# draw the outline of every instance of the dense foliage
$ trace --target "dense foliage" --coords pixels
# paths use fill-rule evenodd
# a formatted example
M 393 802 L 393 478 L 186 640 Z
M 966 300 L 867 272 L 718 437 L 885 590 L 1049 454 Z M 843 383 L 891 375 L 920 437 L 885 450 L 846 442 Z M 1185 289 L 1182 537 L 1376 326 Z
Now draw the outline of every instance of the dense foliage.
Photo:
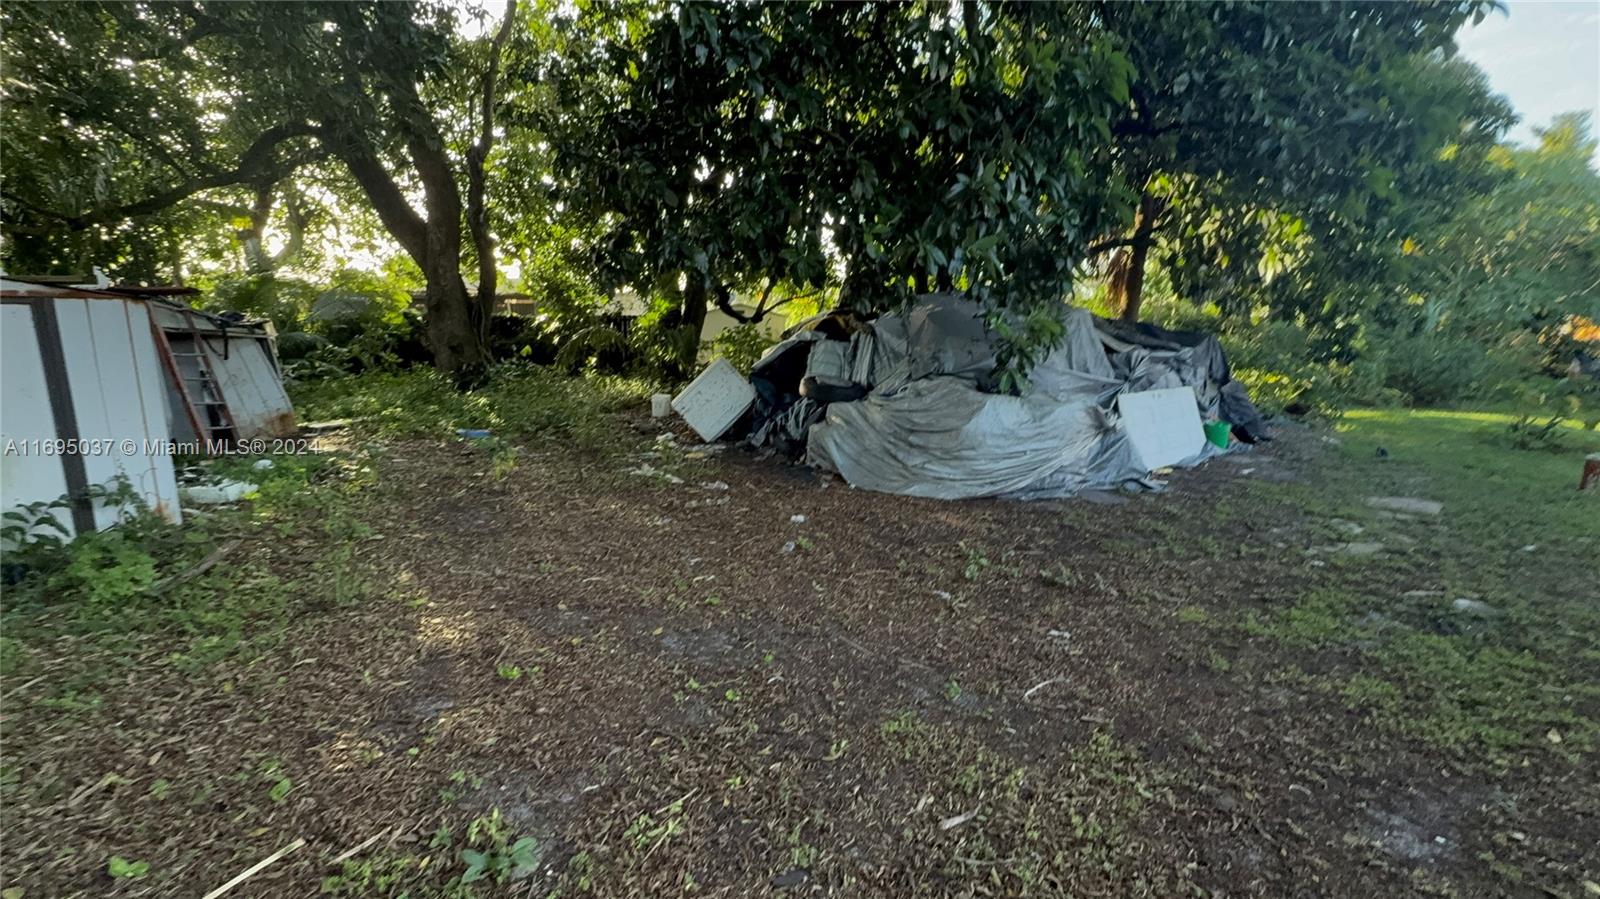
M 1471 65 L 1452 56 L 1455 31 L 1489 11 L 1489 4 L 881 4 L 527 3 L 475 8 L 418 0 L 402 3 L 9 4 L 4 10 L 3 255 L 10 272 L 83 273 L 95 265 L 124 280 L 189 279 L 210 288 L 212 303 L 277 318 L 305 373 L 379 367 L 424 355 L 469 381 L 493 355 L 681 376 L 692 370 L 710 309 L 748 324 L 824 305 L 887 309 L 929 289 L 965 290 L 1007 337 L 1003 367 L 1018 374 L 1059 337 L 1062 300 L 1224 331 L 1295 397 L 1336 382 L 1340 397 L 1440 401 L 1510 370 L 1559 369 L 1580 349 L 1571 336 L 1598 313 L 1600 210 L 1589 121 L 1572 115 L 1550 124 L 1537 148 L 1499 143 L 1515 116 Z M 492 312 L 503 288 L 538 307 L 533 321 L 500 321 Z M 763 331 L 745 326 L 712 348 L 744 359 Z M 622 296 L 639 298 L 644 315 L 624 314 Z

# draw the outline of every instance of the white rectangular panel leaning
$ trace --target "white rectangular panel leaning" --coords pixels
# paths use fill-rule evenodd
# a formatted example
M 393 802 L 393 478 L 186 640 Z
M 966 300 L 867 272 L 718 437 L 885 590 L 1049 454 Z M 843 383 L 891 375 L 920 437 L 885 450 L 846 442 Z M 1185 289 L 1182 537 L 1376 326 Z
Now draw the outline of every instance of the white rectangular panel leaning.
M 672 407 L 701 438 L 707 442 L 714 441 L 732 426 L 755 399 L 755 389 L 725 358 L 718 358 L 704 369 L 672 402 Z
M 1136 452 L 1147 469 L 1153 470 L 1173 465 L 1204 452 L 1206 441 L 1193 388 L 1184 386 L 1120 394 L 1118 401 L 1123 426 Z

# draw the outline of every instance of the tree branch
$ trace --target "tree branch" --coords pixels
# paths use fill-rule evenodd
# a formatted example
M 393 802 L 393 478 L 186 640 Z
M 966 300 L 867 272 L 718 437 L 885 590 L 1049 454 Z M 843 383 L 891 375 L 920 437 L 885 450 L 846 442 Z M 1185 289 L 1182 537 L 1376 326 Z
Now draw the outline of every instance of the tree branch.
M 714 290 L 716 307 L 742 325 L 757 320 L 758 316 L 747 315 L 737 310 L 732 304 L 732 293 L 728 287 L 719 283 Z
M 277 164 L 275 152 L 280 144 L 293 138 L 316 134 L 316 128 L 308 122 L 288 122 L 273 127 L 262 133 L 244 152 L 235 166 L 196 177 L 139 201 L 73 215 L 63 215 L 34 207 L 34 211 L 56 218 L 74 230 L 82 230 L 92 225 L 128 219 L 161 211 L 195 194 L 205 190 L 264 179 L 276 172 L 273 181 L 285 175 Z
M 1097 256 L 1111 250 L 1134 245 L 1140 239 L 1135 236 L 1130 236 L 1119 238 L 1102 240 L 1088 245 L 1085 250 L 1085 256 Z
M 1157 232 L 1170 222 L 1152 218 L 1148 224 L 1137 228 L 1133 233 L 1125 237 L 1110 238 L 1092 243 L 1085 248 L 1085 257 L 1097 256 L 1111 250 L 1126 247 L 1130 247 L 1149 243 Z
M 420 267 L 427 268 L 427 246 L 426 227 L 422 218 L 411 206 L 378 157 L 375 150 L 357 135 L 325 128 L 319 135 L 345 165 L 372 205 L 381 222 Z

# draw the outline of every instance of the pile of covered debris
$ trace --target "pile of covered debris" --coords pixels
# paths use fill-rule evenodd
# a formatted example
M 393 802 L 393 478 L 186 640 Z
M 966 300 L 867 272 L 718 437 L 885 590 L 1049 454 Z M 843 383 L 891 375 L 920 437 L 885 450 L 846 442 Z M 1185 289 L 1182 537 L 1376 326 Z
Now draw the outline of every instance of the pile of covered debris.
M 671 404 L 704 439 L 743 439 L 839 474 L 853 486 L 884 492 L 948 499 L 988 496 L 1042 498 L 1145 484 L 1154 469 L 1194 465 L 1225 451 L 1231 440 L 1253 443 L 1270 437 L 1242 385 L 1232 379 L 1223 350 L 1213 336 L 1195 332 L 1173 332 L 1149 324 L 1102 320 L 1079 308 L 1067 312 L 1065 341 L 1032 368 L 1021 396 L 998 392 L 994 377 L 998 337 L 984 323 L 975 304 L 958 294 L 923 296 L 908 309 L 869 320 L 850 312 L 830 312 L 803 323 L 760 358 L 747 381 L 723 360 L 713 364 Z

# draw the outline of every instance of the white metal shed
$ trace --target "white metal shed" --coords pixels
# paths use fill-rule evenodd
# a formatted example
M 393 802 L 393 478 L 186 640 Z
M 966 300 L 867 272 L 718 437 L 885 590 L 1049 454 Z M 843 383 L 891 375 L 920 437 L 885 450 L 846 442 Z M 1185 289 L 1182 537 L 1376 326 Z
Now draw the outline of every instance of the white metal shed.
M 0 509 L 7 511 L 36 502 L 65 501 L 51 513 L 72 534 L 107 527 L 129 511 L 91 497 L 93 487 L 114 488 L 124 480 L 151 511 L 177 523 L 181 518 L 172 456 L 168 408 L 169 378 L 160 355 L 149 304 L 139 299 L 101 291 L 0 279 L 0 450 Z

